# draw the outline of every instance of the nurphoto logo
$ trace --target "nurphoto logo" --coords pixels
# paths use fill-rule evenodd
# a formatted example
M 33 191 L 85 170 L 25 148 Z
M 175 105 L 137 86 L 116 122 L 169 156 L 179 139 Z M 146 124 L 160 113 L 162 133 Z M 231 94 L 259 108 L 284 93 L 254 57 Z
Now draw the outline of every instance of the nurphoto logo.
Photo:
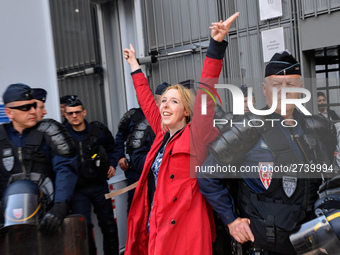
M 286 115 L 286 104 L 294 104 L 303 114 L 308 115 L 313 115 L 302 105 L 311 99 L 311 92 L 304 88 L 288 87 L 281 87 L 281 114 L 282 116 Z M 244 96 L 241 89 L 234 85 L 228 84 L 215 84 L 216 89 L 220 88 L 229 89 L 232 95 L 233 101 L 233 115 L 244 115 Z M 260 110 L 254 108 L 251 96 L 248 100 L 248 105 L 250 112 L 256 115 L 263 116 L 272 114 L 276 110 L 278 103 L 277 89 L 275 86 L 273 89 L 273 100 L 272 105 L 270 109 Z M 202 99 L 201 112 L 202 116 L 207 114 L 207 103 L 206 94 L 202 94 Z M 290 99 L 286 97 L 287 93 L 301 93 L 305 95 L 305 97 L 297 99 Z M 248 95 L 252 95 L 252 88 L 248 88 Z M 216 102 L 212 94 L 204 90 L 210 95 L 215 103 L 216 105 Z

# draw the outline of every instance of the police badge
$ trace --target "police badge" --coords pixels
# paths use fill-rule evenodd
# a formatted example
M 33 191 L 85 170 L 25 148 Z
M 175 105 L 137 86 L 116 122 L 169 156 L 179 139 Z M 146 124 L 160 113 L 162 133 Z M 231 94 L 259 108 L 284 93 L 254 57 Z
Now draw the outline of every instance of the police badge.
M 270 185 L 272 178 L 273 174 L 273 170 L 274 164 L 273 162 L 259 162 L 258 169 L 259 167 L 259 173 L 260 179 L 265 188 L 268 189 Z
M 287 176 L 283 176 L 282 179 L 282 184 L 285 194 L 290 198 L 292 196 L 296 189 L 297 185 L 297 177 Z
M 13 169 L 14 165 L 14 158 L 11 147 L 6 149 L 3 149 L 2 154 L 2 162 L 6 170 L 6 171 L 10 172 Z

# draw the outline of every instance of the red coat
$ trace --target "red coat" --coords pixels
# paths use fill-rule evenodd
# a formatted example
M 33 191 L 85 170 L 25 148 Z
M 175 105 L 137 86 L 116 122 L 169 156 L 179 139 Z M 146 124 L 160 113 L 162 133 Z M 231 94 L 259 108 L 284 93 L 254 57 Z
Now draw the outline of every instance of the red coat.
M 147 80 L 142 73 L 135 73 L 133 77 L 133 81 L 141 107 L 156 136 L 154 143 L 147 156 L 142 174 L 136 189 L 128 218 L 128 231 L 125 251 L 126 255 L 158 254 L 162 255 L 171 254 L 177 255 L 186 254 L 198 254 L 207 255 L 212 254 L 212 243 L 215 236 L 215 228 L 211 213 L 211 209 L 198 187 L 197 178 L 190 178 L 190 164 L 194 172 L 194 166 L 200 166 L 206 158 L 208 151 L 207 145 L 214 140 L 217 134 L 217 129 L 212 129 L 214 112 L 214 102 L 207 94 L 207 115 L 201 115 L 201 93 L 206 93 L 199 89 L 196 98 L 193 120 L 171 139 L 165 149 L 162 162 L 160 166 L 157 181 L 157 187 L 154 195 L 153 206 L 150 221 L 150 233 L 148 233 L 148 220 L 150 208 L 150 203 L 148 197 L 148 174 L 157 152 L 163 140 L 164 133 L 161 129 L 161 118 L 159 110 L 155 103 L 153 96 L 149 88 Z M 201 82 L 208 83 L 212 86 L 217 83 L 222 66 L 222 61 L 206 57 L 202 74 Z M 212 90 L 205 85 L 204 89 Z

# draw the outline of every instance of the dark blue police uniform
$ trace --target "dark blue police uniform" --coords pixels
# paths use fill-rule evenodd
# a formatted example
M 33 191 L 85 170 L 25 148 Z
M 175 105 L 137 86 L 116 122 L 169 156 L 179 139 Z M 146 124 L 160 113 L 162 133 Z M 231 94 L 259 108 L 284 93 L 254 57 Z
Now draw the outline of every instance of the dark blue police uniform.
M 277 120 L 272 128 L 267 126 L 256 128 L 254 126 L 240 127 L 231 126 L 224 129 L 212 145 L 211 150 L 212 155 L 209 156 L 201 169 L 206 170 L 198 173 L 198 183 L 202 193 L 220 216 L 225 225 L 232 223 L 239 217 L 250 219 L 250 228 L 254 235 L 255 240 L 251 247 L 258 250 L 255 254 L 296 254 L 288 236 L 294 228 L 303 222 L 308 220 L 312 212 L 313 205 L 317 198 L 317 190 L 320 183 L 320 174 L 311 179 L 306 172 L 297 173 L 289 170 L 295 164 L 315 164 L 321 163 L 331 164 L 335 145 L 334 140 L 335 136 L 334 129 L 327 120 L 318 116 L 304 116 L 295 109 L 292 114 L 296 124 L 296 127 L 282 127 L 283 116 L 274 113 L 269 116 L 257 116 L 250 114 L 246 114 L 239 119 L 249 120 L 270 118 Z M 276 75 L 301 75 L 299 63 L 286 51 L 280 53 L 276 53 L 266 67 L 265 77 Z M 216 173 L 206 172 L 207 166 L 215 166 L 219 164 L 237 165 L 238 188 L 233 186 L 235 179 L 224 185 L 223 179 L 231 179 L 232 172 L 226 173 L 222 171 Z M 226 186 L 233 187 L 229 191 Z
M 106 126 L 98 122 L 94 122 L 88 123 L 85 119 L 86 128 L 81 131 L 75 131 L 68 122 L 65 126 L 67 130 L 78 145 L 79 171 L 79 179 L 72 200 L 71 206 L 73 213 L 85 215 L 88 225 L 88 232 L 90 254 L 96 254 L 96 248 L 92 234 L 93 225 L 91 219 L 91 203 L 98 220 L 98 224 L 103 234 L 103 242 L 105 254 L 118 254 L 118 240 L 117 225 L 114 218 L 111 200 L 105 198 L 105 194 L 109 193 L 107 179 L 107 172 L 109 167 L 118 164 L 114 157 L 115 146 L 114 139 L 111 133 Z M 101 164 L 109 163 L 102 169 L 96 168 L 97 173 L 93 173 L 93 175 L 83 172 L 87 170 L 87 165 L 91 163 L 91 157 L 94 155 L 86 155 L 89 145 L 96 151 L 90 154 L 100 154 L 98 146 L 103 148 L 103 154 L 101 155 Z M 91 137 L 93 125 L 98 125 L 98 134 Z M 92 140 L 94 144 L 90 144 Z M 107 159 L 103 159 L 106 155 Z
M 126 149 L 126 153 L 129 157 L 129 168 L 125 172 L 126 178 L 127 176 L 128 185 L 132 184 L 137 181 L 138 181 L 143 170 L 144 165 L 147 153 L 148 153 L 152 145 L 155 136 L 142 111 L 141 108 L 133 108 L 128 111 L 122 118 L 120 122 L 116 136 L 116 143 L 115 143 L 117 151 L 115 154 L 115 158 L 118 160 L 125 157 L 125 147 Z M 129 191 L 128 196 L 128 208 L 130 208 L 132 201 L 134 193 L 134 189 Z

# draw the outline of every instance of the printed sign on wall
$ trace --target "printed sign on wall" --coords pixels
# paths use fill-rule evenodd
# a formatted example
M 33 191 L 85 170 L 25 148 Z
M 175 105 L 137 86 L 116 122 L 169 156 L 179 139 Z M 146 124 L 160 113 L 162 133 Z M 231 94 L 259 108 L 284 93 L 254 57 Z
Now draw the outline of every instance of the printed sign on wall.
M 282 0 L 259 0 L 260 18 L 261 21 L 274 18 L 281 17 L 282 15 Z
M 279 27 L 279 28 L 272 29 L 264 31 L 261 32 L 262 40 L 263 54 L 264 62 L 268 62 L 275 53 L 280 52 L 285 50 L 284 42 L 284 38 L 283 27 Z

